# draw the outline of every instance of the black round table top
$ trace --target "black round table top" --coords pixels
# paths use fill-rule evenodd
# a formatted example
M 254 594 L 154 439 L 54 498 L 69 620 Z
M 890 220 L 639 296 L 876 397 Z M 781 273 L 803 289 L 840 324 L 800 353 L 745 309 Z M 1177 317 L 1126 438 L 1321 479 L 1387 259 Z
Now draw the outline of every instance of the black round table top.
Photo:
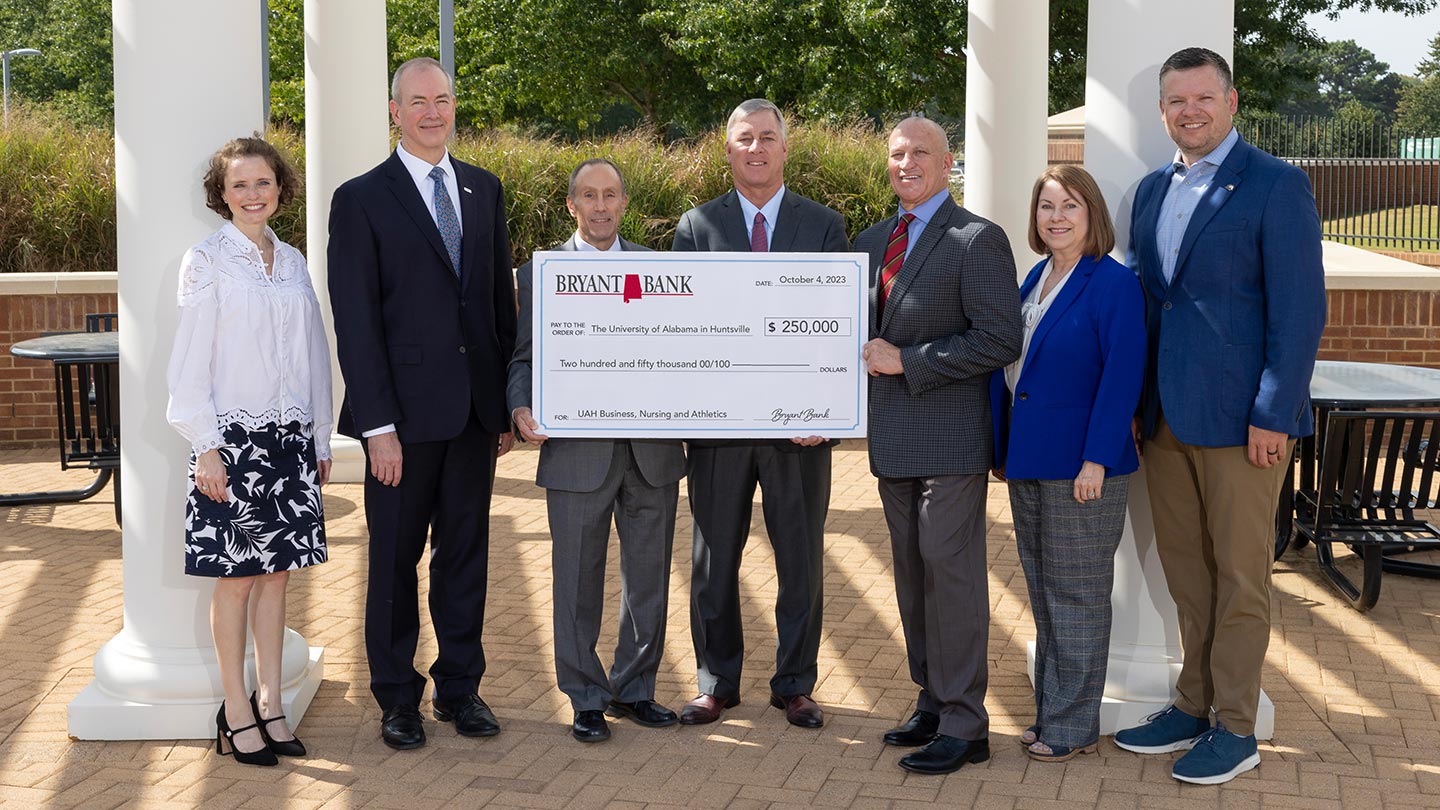
M 115 361 L 119 360 L 118 332 L 71 333 L 41 337 L 18 342 L 9 347 L 11 354 L 17 357 L 57 361 L 64 360 Z
M 1321 408 L 1440 407 L 1440 370 L 1421 367 L 1363 362 L 1317 361 L 1310 388 L 1311 401 Z

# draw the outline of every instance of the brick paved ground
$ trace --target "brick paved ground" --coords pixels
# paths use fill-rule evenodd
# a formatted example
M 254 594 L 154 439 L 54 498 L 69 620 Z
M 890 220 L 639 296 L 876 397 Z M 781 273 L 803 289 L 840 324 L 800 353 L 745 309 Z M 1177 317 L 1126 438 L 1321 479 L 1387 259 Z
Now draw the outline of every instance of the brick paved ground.
M 1064 765 L 1029 763 L 1014 742 L 1032 708 L 1023 649 L 1033 634 L 1002 487 L 991 488 L 990 581 L 993 616 L 989 650 L 994 759 L 942 779 L 905 774 L 894 765 L 901 752 L 881 747 L 878 736 L 912 709 L 880 507 L 862 449 L 839 450 L 827 543 L 826 612 L 817 698 L 827 711 L 828 725 L 816 731 L 793 729 L 765 702 L 773 649 L 773 577 L 770 551 L 762 538 L 747 551 L 742 582 L 751 647 L 742 704 L 716 726 L 650 730 L 616 721 L 609 744 L 581 745 L 568 737 L 569 706 L 554 686 L 551 656 L 549 545 L 541 492 L 531 485 L 536 454 L 522 450 L 501 461 L 497 489 L 486 643 L 490 668 L 481 689 L 505 726 L 504 734 L 489 740 L 460 739 L 449 727 L 427 722 L 430 744 L 419 751 L 391 752 L 377 738 L 378 713 L 367 693 L 361 629 L 364 549 L 359 486 L 335 486 L 326 493 L 332 561 L 292 580 L 290 624 L 326 652 L 325 682 L 299 730 L 314 755 L 273 769 L 249 768 L 214 755 L 207 741 L 78 743 L 65 734 L 65 705 L 91 678 L 91 656 L 120 627 L 120 545 L 108 490 L 87 504 L 0 509 L 0 805 L 8 807 L 391 808 L 785 807 L 1178 808 L 1440 808 L 1440 583 L 1388 576 L 1379 607 L 1364 616 L 1338 604 L 1308 555 L 1290 555 L 1275 568 L 1274 634 L 1264 684 L 1277 705 L 1277 738 L 1262 748 L 1263 766 L 1223 787 L 1184 787 L 1168 778 L 1169 757 L 1140 758 L 1102 742 L 1100 753 Z M 688 513 L 682 505 L 674 562 L 668 648 L 657 697 L 675 708 L 693 694 L 694 666 L 688 639 Z M 60 473 L 47 451 L 0 453 L 0 491 L 58 486 L 84 475 Z M 619 593 L 612 554 L 609 594 Z M 614 638 L 613 614 L 603 637 Z

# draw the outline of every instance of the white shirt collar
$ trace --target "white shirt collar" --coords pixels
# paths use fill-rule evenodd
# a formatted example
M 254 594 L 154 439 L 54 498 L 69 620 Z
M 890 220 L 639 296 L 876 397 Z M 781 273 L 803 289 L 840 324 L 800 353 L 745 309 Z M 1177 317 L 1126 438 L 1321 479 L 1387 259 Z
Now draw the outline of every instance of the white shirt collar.
M 580 252 L 603 252 L 583 239 L 577 228 L 572 238 L 575 249 Z M 618 233 L 611 245 L 605 252 L 619 252 L 623 249 Z
M 397 144 L 396 153 L 418 187 L 429 180 L 429 173 L 436 165 L 441 166 L 450 177 L 454 178 L 454 171 L 447 148 L 438 164 L 432 164 L 406 151 L 402 144 Z
M 778 217 L 778 212 L 785 193 L 786 188 L 783 183 L 773 196 L 761 206 L 757 207 L 752 203 L 737 188 L 736 193 L 741 205 L 747 233 L 753 225 L 755 214 L 758 212 L 764 214 L 767 231 L 772 234 Z

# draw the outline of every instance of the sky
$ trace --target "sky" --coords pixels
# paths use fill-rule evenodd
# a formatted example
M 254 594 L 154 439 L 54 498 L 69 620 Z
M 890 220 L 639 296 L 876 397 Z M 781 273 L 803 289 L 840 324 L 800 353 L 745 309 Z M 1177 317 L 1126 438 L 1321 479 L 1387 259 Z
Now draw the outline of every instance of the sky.
M 1397 13 L 1348 11 L 1342 12 L 1337 20 L 1331 21 L 1322 14 L 1308 16 L 1306 22 L 1323 38 L 1330 41 L 1352 39 L 1375 54 L 1379 60 L 1389 63 L 1393 72 L 1413 76 L 1416 64 L 1426 56 L 1429 41 L 1440 32 L 1440 7 L 1418 17 L 1407 17 Z

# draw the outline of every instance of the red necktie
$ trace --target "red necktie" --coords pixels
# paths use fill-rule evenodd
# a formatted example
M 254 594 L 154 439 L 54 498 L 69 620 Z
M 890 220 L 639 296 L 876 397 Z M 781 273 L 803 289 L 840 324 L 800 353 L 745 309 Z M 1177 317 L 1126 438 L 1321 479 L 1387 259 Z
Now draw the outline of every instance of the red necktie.
M 914 214 L 906 213 L 900 217 L 887 245 L 883 258 L 877 295 L 877 321 L 881 313 L 891 288 L 902 267 L 908 243 L 908 224 L 916 218 Z
M 765 226 L 765 219 L 763 213 L 757 211 L 755 216 L 751 233 L 751 248 L 752 252 L 768 252 L 768 243 Z

